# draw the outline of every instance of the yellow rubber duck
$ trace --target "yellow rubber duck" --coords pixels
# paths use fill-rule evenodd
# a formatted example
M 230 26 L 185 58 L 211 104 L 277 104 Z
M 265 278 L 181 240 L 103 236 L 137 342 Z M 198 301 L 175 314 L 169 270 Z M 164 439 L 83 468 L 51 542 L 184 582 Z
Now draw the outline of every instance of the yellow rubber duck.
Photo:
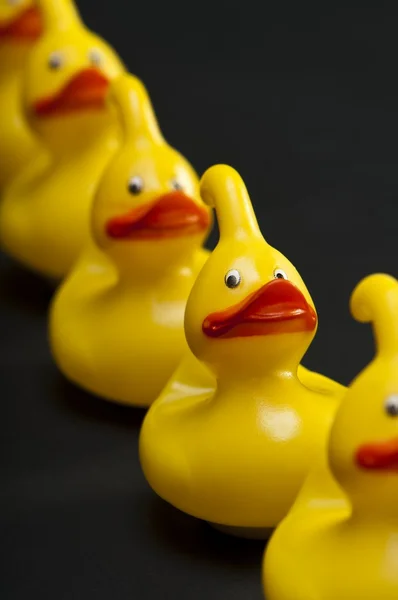
M 52 349 L 56 362 L 67 377 L 88 390 L 110 400 L 131 405 L 147 406 L 156 398 L 186 349 L 183 327 L 183 318 L 187 298 L 196 276 L 209 254 L 201 246 L 211 224 L 210 210 L 200 200 L 198 179 L 192 168 L 183 157 L 166 143 L 160 131 L 145 88 L 137 78 L 125 74 L 114 83 L 111 93 L 120 111 L 125 134 L 124 143 L 104 174 L 94 202 L 92 219 L 94 240 L 103 253 L 104 263 L 92 270 L 89 248 L 64 282 L 54 300 L 51 312 L 50 331 Z
M 7 180 L 15 174 L 27 160 L 37 146 L 35 139 L 30 130 L 23 114 L 21 103 L 21 92 L 22 76 L 27 57 L 33 44 L 40 35 L 42 30 L 41 14 L 34 0 L 0 0 L 0 191 L 4 186 Z
M 373 322 L 377 351 L 374 359 L 352 383 L 338 411 L 330 433 L 327 454 L 309 477 L 289 514 L 276 531 L 265 554 L 263 573 L 266 600 L 396 600 L 398 596 L 398 281 L 388 275 L 374 274 L 361 281 L 351 296 L 351 310 L 354 317 L 360 322 Z
M 186 357 L 162 395 L 151 407 L 144 421 L 140 438 L 140 457 L 144 473 L 150 485 L 162 497 L 178 508 L 196 517 L 206 520 L 231 533 L 252 537 L 265 534 L 286 515 L 316 455 L 321 450 L 344 388 L 335 384 L 332 393 L 315 392 L 302 385 L 297 376 L 298 366 L 316 331 L 317 317 L 312 300 L 298 272 L 284 256 L 266 243 L 260 232 L 246 188 L 238 173 L 229 166 L 219 165 L 208 170 L 201 180 L 201 193 L 205 201 L 216 209 L 220 232 L 220 241 L 201 271 L 188 299 L 185 318 L 185 333 L 191 351 L 204 365 L 201 373 L 196 370 L 193 356 Z M 208 378 L 206 368 L 213 374 Z
M 119 130 L 116 112 L 106 101 L 109 83 L 123 72 L 123 66 L 113 51 L 105 42 L 85 28 L 71 0 L 37 0 L 44 20 L 44 33 L 29 55 L 24 84 L 24 100 L 30 123 L 47 149 L 38 153 L 6 188 L 0 211 L 0 239 L 5 250 L 27 266 L 49 277 L 60 278 L 67 273 L 89 236 L 89 218 L 94 190 L 106 165 L 117 149 L 119 142 Z

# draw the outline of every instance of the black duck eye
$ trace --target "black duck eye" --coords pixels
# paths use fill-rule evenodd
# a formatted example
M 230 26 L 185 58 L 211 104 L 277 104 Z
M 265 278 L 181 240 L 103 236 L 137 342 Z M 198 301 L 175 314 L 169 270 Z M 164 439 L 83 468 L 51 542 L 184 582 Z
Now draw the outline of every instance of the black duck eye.
M 393 394 L 386 399 L 385 404 L 385 410 L 388 415 L 392 417 L 398 417 L 398 394 Z
M 143 182 L 142 178 L 138 176 L 134 176 L 129 180 L 128 185 L 128 190 L 131 194 L 136 195 L 137 195 L 142 192 L 144 185 L 143 187 Z
M 56 70 L 62 67 L 64 61 L 62 56 L 60 52 L 53 52 L 49 57 L 48 62 L 49 69 Z
M 278 268 L 274 270 L 274 278 L 277 279 L 283 279 L 287 280 L 288 279 L 287 275 L 284 270 Z
M 183 186 L 176 180 L 172 180 L 171 184 L 173 189 L 176 191 L 181 191 L 183 190 Z
M 240 284 L 241 280 L 241 276 L 238 270 L 234 269 L 230 269 L 226 274 L 224 280 L 227 287 L 232 289 L 237 287 Z
M 102 64 L 103 60 L 103 59 L 102 55 L 100 51 L 96 49 L 92 49 L 89 53 L 89 59 L 92 65 L 98 67 Z

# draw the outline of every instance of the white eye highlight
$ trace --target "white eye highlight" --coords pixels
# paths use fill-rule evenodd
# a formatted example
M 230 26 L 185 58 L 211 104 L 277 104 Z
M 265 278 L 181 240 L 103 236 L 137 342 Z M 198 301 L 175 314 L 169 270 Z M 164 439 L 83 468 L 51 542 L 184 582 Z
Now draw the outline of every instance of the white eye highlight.
M 287 280 L 288 279 L 287 275 L 284 270 L 283 270 L 279 268 L 274 270 L 274 278 L 277 279 L 283 279 Z
M 139 176 L 134 176 L 129 180 L 128 185 L 128 190 L 131 194 L 136 195 L 137 195 L 142 192 L 144 186 L 143 179 Z
M 232 289 L 237 287 L 240 284 L 241 280 L 241 276 L 238 270 L 234 269 L 230 269 L 226 274 L 224 280 L 227 287 Z
M 183 186 L 176 180 L 175 179 L 171 181 L 171 185 L 174 190 L 177 191 L 181 191 L 183 190 Z
M 392 417 L 397 417 L 398 415 L 398 394 L 392 394 L 386 399 L 385 404 L 385 410 L 388 415 Z
M 103 61 L 103 56 L 101 52 L 97 49 L 91 49 L 89 53 L 89 59 L 92 65 L 97 67 L 101 66 L 101 65 Z
M 57 70 L 62 67 L 63 63 L 64 63 L 64 59 L 61 53 L 59 52 L 53 52 L 49 57 L 48 61 L 48 65 L 50 69 L 55 70 Z

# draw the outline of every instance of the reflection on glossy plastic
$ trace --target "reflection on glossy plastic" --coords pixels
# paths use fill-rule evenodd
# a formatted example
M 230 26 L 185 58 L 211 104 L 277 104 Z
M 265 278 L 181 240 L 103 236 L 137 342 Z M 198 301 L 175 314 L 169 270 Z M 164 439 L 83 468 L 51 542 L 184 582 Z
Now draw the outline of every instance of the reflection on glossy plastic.
M 23 83 L 25 109 L 30 124 L 43 146 L 6 186 L 0 212 L 0 232 L 2 245 L 6 251 L 27 266 L 50 277 L 60 278 L 68 272 L 89 236 L 89 217 L 94 191 L 105 167 L 118 147 L 120 134 L 115 110 L 106 100 L 110 82 L 125 69 L 111 48 L 101 39 L 86 29 L 81 21 L 71 0 L 36 0 L 43 18 L 44 33 L 29 54 Z
M 398 331 L 398 282 L 388 275 L 376 274 L 363 279 L 354 291 L 351 300 L 351 312 L 358 321 L 373 323 L 377 349 L 375 358 L 354 381 L 346 393 L 331 429 L 327 452 L 310 475 L 289 514 L 276 531 L 266 552 L 264 563 L 264 585 L 267 600 L 328 600 L 332 599 L 347 600 L 396 600 L 398 596 Z
M 185 512 L 219 525 L 245 529 L 245 535 L 251 530 L 272 528 L 286 515 L 315 456 L 323 448 L 327 433 L 344 388 L 328 379 L 297 367 L 316 331 L 317 319 L 313 302 L 298 272 L 284 256 L 267 244 L 261 234 L 243 181 L 232 168 L 221 165 L 209 169 L 202 178 L 201 193 L 207 203 L 215 207 L 220 229 L 220 241 L 200 273 L 188 300 L 185 318 L 185 334 L 192 353 L 187 355 L 145 417 L 140 440 L 140 454 L 143 470 L 150 484 L 159 495 Z
M 41 15 L 36 3 L 32 0 L 21 0 L 14 2 L 0 0 L 0 130 L 1 134 L 0 157 L 0 190 L 4 187 L 5 183 L 25 164 L 37 146 L 35 139 L 30 131 L 22 110 L 21 101 L 21 88 L 23 72 L 27 58 L 33 44 L 40 35 L 42 30 Z
M 119 109 L 124 131 L 124 142 L 103 176 L 93 206 L 92 223 L 95 246 L 87 249 L 58 292 L 51 311 L 51 344 L 56 361 L 66 376 L 83 387 L 109 400 L 132 405 L 147 406 L 157 397 L 187 348 L 183 328 L 183 318 L 187 298 L 196 276 L 209 254 L 201 246 L 211 224 L 211 212 L 200 199 L 198 179 L 189 163 L 163 139 L 144 85 L 133 76 L 125 75 L 113 84 L 111 94 Z

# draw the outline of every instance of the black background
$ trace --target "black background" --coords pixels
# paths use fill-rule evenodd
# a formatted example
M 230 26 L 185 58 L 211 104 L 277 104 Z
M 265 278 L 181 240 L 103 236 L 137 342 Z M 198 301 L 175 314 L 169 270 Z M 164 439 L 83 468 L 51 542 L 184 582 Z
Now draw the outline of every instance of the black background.
M 186 155 L 200 173 L 213 163 L 226 162 L 238 169 L 246 181 L 265 237 L 294 262 L 309 287 L 320 317 L 320 329 L 304 363 L 346 383 L 368 362 L 374 348 L 369 327 L 354 323 L 348 312 L 349 293 L 362 276 L 379 270 L 396 274 L 398 168 L 398 92 L 396 84 L 397 39 L 394 3 L 359 3 L 338 7 L 321 2 L 310 7 L 299 2 L 219 1 L 194 3 L 172 0 L 155 2 L 79 0 L 79 6 L 86 23 L 115 46 L 131 70 L 146 82 L 166 139 Z M 137 436 L 144 412 L 103 403 L 66 383 L 51 362 L 46 337 L 46 311 L 51 292 L 47 285 L 2 257 L 0 263 L 0 369 L 2 466 L 0 520 L 1 559 L 0 596 L 5 599 L 78 600 L 216 599 L 261 600 L 260 565 L 264 544 L 231 539 L 166 505 L 151 492 L 141 473 L 137 456 Z

